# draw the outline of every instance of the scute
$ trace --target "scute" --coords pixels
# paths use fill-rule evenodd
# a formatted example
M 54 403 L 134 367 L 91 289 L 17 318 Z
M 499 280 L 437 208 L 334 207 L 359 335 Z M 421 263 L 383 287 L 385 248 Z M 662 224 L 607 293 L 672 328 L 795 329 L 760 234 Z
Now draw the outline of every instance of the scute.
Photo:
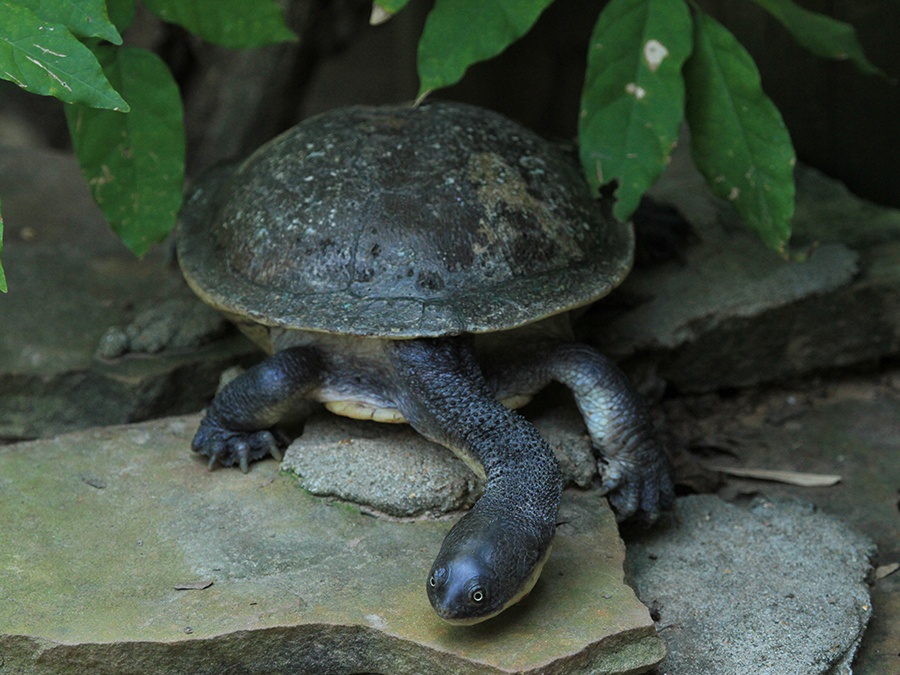
M 203 299 L 225 311 L 271 326 L 394 338 L 485 332 L 512 328 L 590 302 L 608 293 L 627 273 L 632 260 L 633 236 L 630 225 L 619 223 L 592 198 L 577 166 L 553 144 L 496 113 L 463 104 L 434 101 L 416 108 L 409 106 L 342 108 L 309 118 L 257 150 L 215 191 L 193 197 L 183 213 L 178 236 L 179 259 L 188 282 Z

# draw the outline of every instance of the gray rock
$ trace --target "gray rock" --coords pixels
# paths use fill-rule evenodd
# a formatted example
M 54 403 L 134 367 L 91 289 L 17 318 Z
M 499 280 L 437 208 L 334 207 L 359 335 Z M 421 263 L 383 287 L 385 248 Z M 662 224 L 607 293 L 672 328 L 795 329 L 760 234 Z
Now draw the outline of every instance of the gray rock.
M 302 434 L 286 451 L 281 468 L 296 474 L 302 487 L 315 495 L 337 497 L 389 515 L 402 517 L 444 513 L 472 506 L 483 493 L 483 482 L 460 460 L 444 447 L 426 440 L 406 424 L 389 424 L 351 419 L 323 412 L 312 416 L 306 423 Z M 584 424 L 573 402 L 566 396 L 562 402 L 543 401 L 551 406 L 537 409 L 529 417 L 557 454 L 566 485 L 589 486 L 597 472 L 597 465 Z M 559 394 L 554 388 L 548 394 Z
M 304 433 L 287 449 L 281 469 L 294 473 L 304 489 L 315 495 L 337 497 L 389 515 L 403 517 L 420 515 L 425 513 L 438 514 L 471 507 L 482 493 L 483 487 L 477 477 L 446 448 L 428 441 L 405 424 L 387 424 L 346 418 L 322 412 L 310 418 L 304 426 Z
M 453 519 L 400 521 L 361 514 L 357 508 L 307 495 L 271 461 L 255 463 L 248 475 L 235 470 L 207 471 L 205 461 L 189 452 L 189 443 L 200 417 L 192 416 L 81 432 L 0 448 L 0 595 L 0 662 L 4 673 L 79 675 L 270 673 L 454 675 L 641 673 L 660 661 L 665 651 L 647 611 L 623 581 L 624 547 L 605 499 L 594 491 L 565 491 L 561 511 L 561 524 L 542 577 L 530 596 L 492 621 L 470 627 L 446 625 L 436 617 L 426 598 L 424 578 Z
M 700 340 L 706 335 L 723 329 L 725 323 L 761 317 L 765 313 L 789 306 L 812 295 L 827 293 L 848 285 L 857 272 L 858 255 L 841 243 L 829 243 L 818 246 L 804 263 L 787 262 L 757 244 L 749 233 L 738 232 L 716 239 L 706 239 L 703 245 L 688 250 L 684 266 L 673 264 L 635 273 L 625 289 L 629 293 L 649 299 L 612 324 L 609 331 L 609 340 L 614 343 L 616 354 L 626 355 L 641 351 L 672 350 Z
M 95 353 L 96 357 L 102 359 L 114 359 L 129 353 L 153 354 L 166 350 L 180 350 L 200 347 L 226 334 L 230 326 L 223 316 L 208 306 L 191 297 L 164 299 L 138 313 L 131 322 L 124 326 L 111 326 L 101 338 Z
M 210 318 L 220 332 L 222 322 L 197 300 L 183 282 L 179 272 L 158 248 L 137 260 L 110 231 L 88 193 L 75 160 L 68 154 L 38 149 L 0 148 L 0 184 L 4 221 L 3 263 L 10 291 L 0 297 L 0 439 L 34 438 L 97 425 L 120 423 L 199 409 L 211 398 L 221 369 L 238 362 L 247 363 L 259 357 L 248 341 L 236 334 L 203 346 L 196 333 L 210 330 Z M 111 356 L 140 346 L 141 339 L 153 338 L 143 345 L 145 352 L 167 347 L 156 354 L 110 359 L 93 357 L 108 328 L 130 324 L 136 313 L 146 329 L 113 336 L 101 355 Z M 180 307 L 177 316 L 167 316 Z
M 621 287 L 615 303 L 629 307 L 613 318 L 598 314 L 589 331 L 600 348 L 638 371 L 650 369 L 682 391 L 709 391 L 726 387 L 743 387 L 799 375 L 815 370 L 871 361 L 900 351 L 900 211 L 858 200 L 840 184 L 807 167 L 798 166 L 796 206 L 791 254 L 799 261 L 789 262 L 771 251 L 743 226 L 730 206 L 712 196 L 683 147 L 679 149 L 675 162 L 654 190 L 655 196 L 678 207 L 695 229 L 699 240 L 684 251 L 680 259 L 634 270 Z
M 671 675 L 743 675 L 750 673 L 777 675 L 849 674 L 851 662 L 872 611 L 867 583 L 875 548 L 871 541 L 808 503 L 797 500 L 781 501 L 756 498 L 746 508 L 730 505 L 713 496 L 692 496 L 678 499 L 673 525 L 628 542 L 628 567 L 642 600 L 658 611 L 658 627 L 669 651 L 659 671 Z
M 770 499 L 799 497 L 813 501 L 823 512 L 834 515 L 875 541 L 878 547 L 877 566 L 884 568 L 900 562 L 900 514 L 898 508 L 900 481 L 900 428 L 900 372 L 896 364 L 861 377 L 846 377 L 803 382 L 790 389 L 776 387 L 724 396 L 705 395 L 667 402 L 667 418 L 678 427 L 678 436 L 692 439 L 701 461 L 739 468 L 760 468 L 817 474 L 839 474 L 842 480 L 835 486 L 813 488 L 725 475 L 717 493 L 728 502 L 742 502 L 762 490 Z M 898 675 L 900 671 L 900 570 L 878 580 L 871 588 L 873 613 L 853 665 L 854 672 L 864 675 Z

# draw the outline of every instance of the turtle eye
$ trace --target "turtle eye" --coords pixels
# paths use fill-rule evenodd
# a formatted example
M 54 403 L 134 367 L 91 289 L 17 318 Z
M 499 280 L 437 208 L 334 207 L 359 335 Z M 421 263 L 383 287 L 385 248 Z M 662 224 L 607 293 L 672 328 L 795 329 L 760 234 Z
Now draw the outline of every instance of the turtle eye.
M 436 589 L 442 586 L 447 581 L 447 569 L 441 566 L 438 566 L 432 570 L 427 582 L 427 586 L 432 589 Z
M 475 587 L 470 591 L 469 595 L 470 601 L 474 604 L 479 605 L 483 603 L 486 597 L 485 591 L 480 587 Z

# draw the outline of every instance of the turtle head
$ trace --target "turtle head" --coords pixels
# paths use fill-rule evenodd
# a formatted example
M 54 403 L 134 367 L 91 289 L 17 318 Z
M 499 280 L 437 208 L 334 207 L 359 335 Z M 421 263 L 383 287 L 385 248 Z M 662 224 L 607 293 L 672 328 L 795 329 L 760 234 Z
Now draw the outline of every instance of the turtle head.
M 448 534 L 433 565 L 426 584 L 426 592 L 433 607 L 440 618 L 454 624 L 474 624 L 493 617 L 528 594 L 536 582 L 549 549 L 549 538 L 546 534 L 509 519 L 509 515 L 491 514 L 479 509 L 481 502 L 465 515 Z
M 502 610 L 503 605 L 498 603 L 498 597 L 501 593 L 502 589 L 495 574 L 486 561 L 469 556 L 435 563 L 429 576 L 426 589 L 430 602 L 440 617 L 449 622 L 459 624 L 475 623 L 490 617 Z

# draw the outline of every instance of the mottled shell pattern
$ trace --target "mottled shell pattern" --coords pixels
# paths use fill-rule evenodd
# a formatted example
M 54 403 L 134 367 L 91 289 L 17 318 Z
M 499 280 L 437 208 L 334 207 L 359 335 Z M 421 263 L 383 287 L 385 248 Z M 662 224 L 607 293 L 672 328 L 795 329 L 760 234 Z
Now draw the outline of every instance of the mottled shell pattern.
M 354 107 L 333 110 L 308 119 L 261 147 L 215 188 L 199 189 L 187 203 L 179 228 L 179 259 L 188 282 L 205 301 L 233 316 L 270 326 L 363 336 L 402 338 L 488 332 L 512 328 L 588 303 L 607 294 L 628 272 L 634 251 L 631 225 L 619 223 L 592 197 L 576 163 L 559 148 L 499 114 L 464 104 L 435 101 L 420 106 Z

